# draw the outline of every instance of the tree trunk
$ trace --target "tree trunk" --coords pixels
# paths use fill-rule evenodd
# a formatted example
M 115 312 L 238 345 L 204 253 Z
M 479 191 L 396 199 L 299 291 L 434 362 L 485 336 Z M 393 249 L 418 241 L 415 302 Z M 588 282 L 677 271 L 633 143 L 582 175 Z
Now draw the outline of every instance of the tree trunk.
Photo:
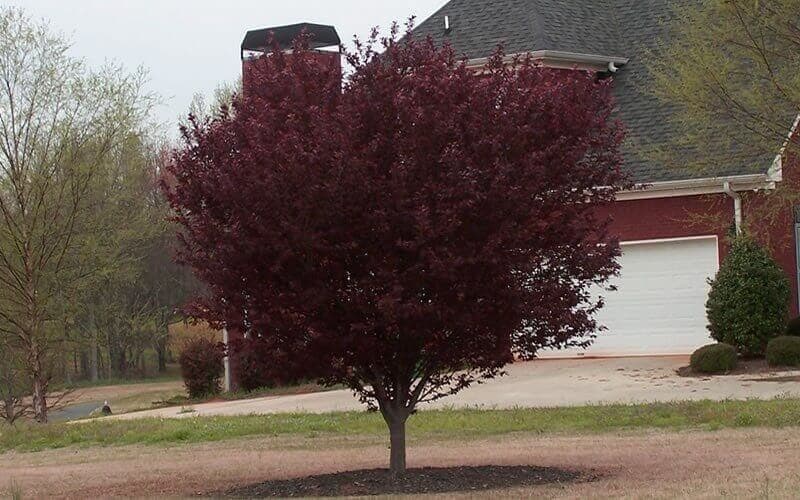
M 79 376 L 81 380 L 87 380 L 91 378 L 90 372 L 90 368 L 89 353 L 88 349 L 82 349 L 79 355 Z
M 396 415 L 388 417 L 387 422 L 390 433 L 390 471 L 393 477 L 397 478 L 403 475 L 406 470 L 406 418 Z
M 47 397 L 48 380 L 43 363 L 43 354 L 38 345 L 34 344 L 29 346 L 28 361 L 32 385 L 31 404 L 35 421 L 42 423 L 47 423 L 48 419 Z
M 35 369 L 33 376 L 33 390 L 32 401 L 34 417 L 37 422 L 43 424 L 48 422 L 48 411 L 46 397 L 47 388 L 40 369 Z
M 128 366 L 127 355 L 124 347 L 120 346 L 117 352 L 117 361 L 116 368 L 117 376 L 121 378 L 127 378 L 128 374 Z
M 108 353 L 109 359 L 109 378 L 117 377 L 118 378 L 125 378 L 127 375 L 127 358 L 122 340 L 117 337 L 116 332 L 109 343 Z
M 142 353 L 138 353 L 137 356 L 137 360 L 138 358 L 137 364 L 139 368 L 139 372 L 140 377 L 145 378 L 147 377 L 147 366 L 145 357 Z
M 3 406 L 3 412 L 2 419 L 6 421 L 7 424 L 15 424 L 15 408 L 14 399 L 9 395 L 4 395 Z
M 93 335 L 90 347 L 90 377 L 92 382 L 97 382 L 99 379 L 99 372 L 98 349 L 97 335 L 96 332 Z
M 163 338 L 159 338 L 155 343 L 155 349 L 157 354 L 158 370 L 159 373 L 165 373 L 167 369 L 167 350 L 166 346 L 167 340 L 166 336 Z

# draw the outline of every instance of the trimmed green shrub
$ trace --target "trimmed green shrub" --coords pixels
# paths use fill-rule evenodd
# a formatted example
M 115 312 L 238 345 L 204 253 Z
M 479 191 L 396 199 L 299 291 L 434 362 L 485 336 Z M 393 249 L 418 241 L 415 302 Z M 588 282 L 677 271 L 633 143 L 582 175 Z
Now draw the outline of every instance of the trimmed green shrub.
M 788 322 L 786 330 L 784 335 L 789 336 L 800 337 L 800 317 L 796 317 Z
M 785 330 L 791 294 L 789 281 L 783 271 L 763 248 L 749 236 L 743 235 L 734 239 L 730 252 L 714 279 L 710 281 L 711 287 L 706 307 L 711 337 L 720 342 L 731 344 L 744 356 L 758 356 L 763 354 L 769 340 Z
M 698 349 L 691 355 L 690 364 L 692 371 L 699 373 L 704 373 L 713 374 L 730 372 L 735 369 L 738 363 L 738 356 L 735 347 L 728 344 L 720 343 L 716 344 L 707 345 Z
M 186 342 L 179 358 L 179 362 L 183 380 L 190 397 L 195 399 L 218 394 L 221 390 L 221 379 L 223 374 L 224 350 L 220 344 L 204 337 L 197 337 Z
M 786 336 L 782 336 L 771 340 L 768 344 L 766 351 L 766 360 L 770 366 L 788 366 L 795 367 L 800 366 L 800 337 Z

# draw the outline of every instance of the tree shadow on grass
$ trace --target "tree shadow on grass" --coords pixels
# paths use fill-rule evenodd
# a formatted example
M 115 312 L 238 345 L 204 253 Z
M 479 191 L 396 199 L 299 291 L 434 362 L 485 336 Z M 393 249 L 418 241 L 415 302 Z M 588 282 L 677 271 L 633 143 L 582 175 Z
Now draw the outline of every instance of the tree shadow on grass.
M 522 466 L 488 466 L 468 467 L 410 469 L 401 479 L 393 479 L 387 470 L 381 469 L 352 471 L 284 480 L 271 481 L 240 487 L 213 495 L 220 496 L 249 498 L 268 497 L 318 497 L 361 496 L 395 494 L 426 494 L 483 491 L 496 489 L 555 484 L 566 484 L 596 480 L 597 475 L 546 467 Z

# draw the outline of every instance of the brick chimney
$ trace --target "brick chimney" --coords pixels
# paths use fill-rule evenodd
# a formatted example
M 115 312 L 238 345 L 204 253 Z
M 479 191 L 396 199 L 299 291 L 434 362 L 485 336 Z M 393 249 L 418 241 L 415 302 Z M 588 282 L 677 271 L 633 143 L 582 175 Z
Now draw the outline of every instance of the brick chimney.
M 269 53 L 273 50 L 270 40 L 277 44 L 284 52 L 291 53 L 293 41 L 302 33 L 307 33 L 310 37 L 310 48 L 317 56 L 321 64 L 335 65 L 341 75 L 342 66 L 340 49 L 341 41 L 335 27 L 331 26 L 309 23 L 300 23 L 292 25 L 266 28 L 248 31 L 245 36 L 241 46 L 243 88 L 246 92 L 248 81 L 248 69 L 253 61 Z
M 250 69 L 254 61 L 265 56 L 273 51 L 273 45 L 269 42 L 276 43 L 285 53 L 290 53 L 295 39 L 304 32 L 310 36 L 310 48 L 321 65 L 331 65 L 342 75 L 342 57 L 340 49 L 341 41 L 334 27 L 308 23 L 302 23 L 293 25 L 252 30 L 247 32 L 241 46 L 242 76 L 243 92 L 247 93 Z M 236 391 L 241 387 L 237 375 L 241 362 L 237 357 L 236 353 L 229 350 L 225 362 L 225 376 L 224 383 L 226 391 Z M 236 327 L 229 327 L 223 331 L 223 343 L 227 346 L 231 346 L 248 335 Z

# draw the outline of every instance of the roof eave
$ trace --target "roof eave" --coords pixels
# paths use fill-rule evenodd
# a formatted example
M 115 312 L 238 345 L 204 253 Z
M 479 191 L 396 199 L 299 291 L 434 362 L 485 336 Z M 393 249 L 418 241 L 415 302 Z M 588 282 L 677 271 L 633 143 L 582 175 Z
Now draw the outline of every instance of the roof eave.
M 536 51 L 517 53 L 504 56 L 503 63 L 512 63 L 514 59 L 528 56 L 548 67 L 567 69 L 572 69 L 576 68 L 581 69 L 599 71 L 604 71 L 608 70 L 610 64 L 617 66 L 625 66 L 630 60 L 623 57 L 601 55 L 597 54 L 587 54 L 563 51 L 549 50 L 536 50 Z M 486 66 L 492 57 L 481 57 L 467 60 L 467 67 L 473 69 L 479 69 Z
M 775 178 L 769 173 L 761 173 L 757 174 L 751 174 L 668 181 L 655 182 L 647 184 L 642 183 L 629 190 L 619 192 L 616 197 L 617 201 L 627 201 L 631 200 L 714 194 L 725 193 L 725 183 L 728 183 L 734 191 L 757 191 L 774 189 L 780 180 Z

